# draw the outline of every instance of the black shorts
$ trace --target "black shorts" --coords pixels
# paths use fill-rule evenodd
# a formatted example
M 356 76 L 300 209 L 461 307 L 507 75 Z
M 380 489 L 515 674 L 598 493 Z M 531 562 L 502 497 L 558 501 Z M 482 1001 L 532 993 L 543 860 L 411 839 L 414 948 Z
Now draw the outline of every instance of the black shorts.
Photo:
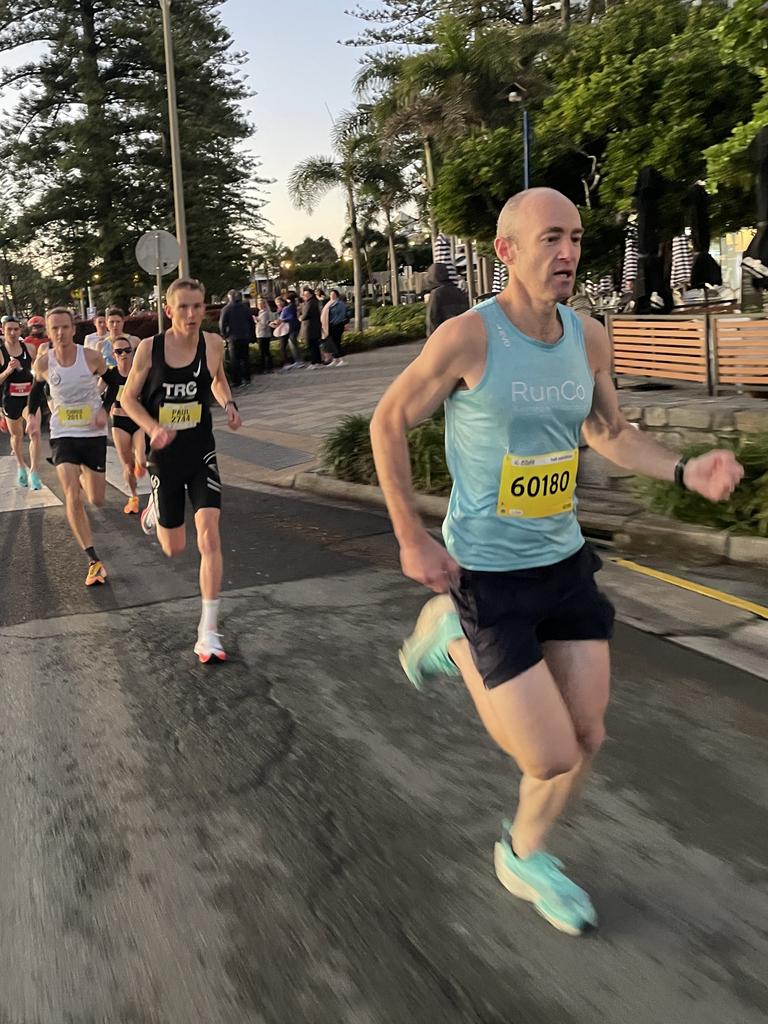
M 174 453 L 170 445 L 167 456 L 177 455 L 176 459 L 169 458 L 159 463 L 150 456 L 149 471 L 159 525 L 167 529 L 173 529 L 183 525 L 185 520 L 185 494 L 189 495 L 190 502 L 195 512 L 203 508 L 221 508 L 221 485 L 215 449 L 195 458 L 178 459 L 178 453 Z
M 65 436 L 50 440 L 54 466 L 65 464 L 73 464 L 83 466 L 95 472 L 102 473 L 106 472 L 106 460 L 107 440 L 106 436 L 90 437 L 82 437 Z
M 7 419 L 15 421 L 21 418 L 23 413 L 27 406 L 28 399 L 26 396 L 22 397 L 6 396 L 4 399 L 2 409 L 3 414 Z
M 612 604 L 597 588 L 593 574 L 603 566 L 601 560 L 587 543 L 578 552 L 563 561 L 548 566 L 505 572 L 461 570 L 459 580 L 452 589 L 452 594 L 478 670 L 487 688 L 492 688 L 516 677 L 543 659 L 542 644 L 551 641 L 608 640 L 613 632 L 614 610 Z
M 125 416 L 112 416 L 112 426 L 125 432 L 132 437 L 140 428 L 133 420 Z

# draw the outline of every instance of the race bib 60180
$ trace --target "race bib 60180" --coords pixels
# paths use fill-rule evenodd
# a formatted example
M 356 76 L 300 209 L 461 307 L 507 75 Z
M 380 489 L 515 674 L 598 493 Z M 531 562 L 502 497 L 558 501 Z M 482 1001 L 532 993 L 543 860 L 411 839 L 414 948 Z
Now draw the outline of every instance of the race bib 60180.
M 578 448 L 567 451 L 528 456 L 506 453 L 502 466 L 497 508 L 497 515 L 523 518 L 541 518 L 572 511 L 578 464 Z

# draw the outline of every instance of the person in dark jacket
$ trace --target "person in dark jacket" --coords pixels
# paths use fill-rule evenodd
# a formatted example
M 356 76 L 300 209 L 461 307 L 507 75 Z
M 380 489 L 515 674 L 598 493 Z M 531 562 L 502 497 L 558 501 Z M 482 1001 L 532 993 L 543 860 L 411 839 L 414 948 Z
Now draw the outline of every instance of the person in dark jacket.
M 229 301 L 220 312 L 220 333 L 227 342 L 230 356 L 230 371 L 233 386 L 237 387 L 250 385 L 251 377 L 249 351 L 250 344 L 256 340 L 254 320 L 250 306 L 243 301 L 240 293 L 232 289 L 228 294 Z
M 443 322 L 468 310 L 469 306 L 467 295 L 457 286 L 451 283 L 447 266 L 439 263 L 431 264 L 427 274 L 426 285 L 430 292 L 427 309 L 427 338 Z
M 300 332 L 300 340 L 304 342 L 309 348 L 311 368 L 322 365 L 320 348 L 321 334 L 321 318 L 319 302 L 311 288 L 305 287 L 302 292 L 303 300 L 300 316 L 301 327 Z

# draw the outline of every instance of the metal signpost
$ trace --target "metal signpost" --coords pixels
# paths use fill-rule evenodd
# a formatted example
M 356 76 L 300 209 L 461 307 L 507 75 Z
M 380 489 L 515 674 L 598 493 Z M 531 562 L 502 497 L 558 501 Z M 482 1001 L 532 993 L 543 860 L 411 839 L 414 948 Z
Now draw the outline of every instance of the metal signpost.
M 136 259 L 140 266 L 146 273 L 155 275 L 156 281 L 158 317 L 158 331 L 162 332 L 164 328 L 164 321 L 162 307 L 162 277 L 173 271 L 179 265 L 180 253 L 180 248 L 176 239 L 170 232 L 163 230 L 147 231 L 137 242 L 135 250 Z
M 172 0 L 160 0 L 162 11 L 169 117 L 169 125 L 176 227 L 176 234 L 180 249 L 178 261 L 181 277 L 188 277 L 189 267 L 181 156 L 176 91 L 173 41 L 170 9 Z

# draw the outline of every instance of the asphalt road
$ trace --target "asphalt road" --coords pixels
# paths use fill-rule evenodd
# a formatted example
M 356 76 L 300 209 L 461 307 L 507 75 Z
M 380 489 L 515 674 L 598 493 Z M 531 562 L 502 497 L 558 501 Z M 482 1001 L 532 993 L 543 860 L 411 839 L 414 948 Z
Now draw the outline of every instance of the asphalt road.
M 426 594 L 400 576 L 388 521 L 376 512 L 345 509 L 288 493 L 225 489 L 223 627 L 234 661 L 212 669 L 197 665 L 191 651 L 199 609 L 194 553 L 172 565 L 120 510 L 121 496 L 109 489 L 109 507 L 96 515 L 96 545 L 112 575 L 109 587 L 87 591 L 82 582 L 86 564 L 69 537 L 61 507 L 0 514 L 0 696 L 4 711 L 0 728 L 0 1024 L 455 1024 L 688 1024 L 758 1024 L 768 1013 L 768 888 L 766 884 L 768 684 L 628 627 L 618 627 L 608 741 L 584 798 L 553 838 L 552 848 L 593 896 L 602 921 L 599 933 L 576 941 L 561 935 L 499 887 L 492 870 L 492 847 L 502 815 L 512 808 L 516 779 L 509 762 L 486 738 L 460 685 L 444 683 L 426 697 L 412 691 L 397 665 L 396 650 Z

